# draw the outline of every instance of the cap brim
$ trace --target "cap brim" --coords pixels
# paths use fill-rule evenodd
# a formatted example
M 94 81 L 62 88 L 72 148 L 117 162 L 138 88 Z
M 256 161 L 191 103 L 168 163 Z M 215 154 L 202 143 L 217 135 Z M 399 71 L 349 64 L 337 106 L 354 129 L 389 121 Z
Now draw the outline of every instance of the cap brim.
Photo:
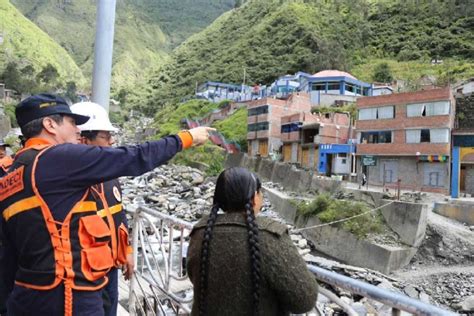
M 90 118 L 89 116 L 85 116 L 77 114 L 69 113 L 65 115 L 72 117 L 75 121 L 76 125 L 81 125 L 86 123 Z

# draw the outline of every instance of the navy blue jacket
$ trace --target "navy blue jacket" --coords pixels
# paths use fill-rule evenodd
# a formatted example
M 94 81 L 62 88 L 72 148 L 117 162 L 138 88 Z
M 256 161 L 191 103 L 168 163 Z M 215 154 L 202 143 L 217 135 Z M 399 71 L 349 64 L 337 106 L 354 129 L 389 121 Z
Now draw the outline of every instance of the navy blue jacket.
M 38 191 L 49 207 L 56 221 L 63 221 L 73 207 L 83 196 L 90 186 L 123 176 L 138 176 L 155 168 L 169 160 L 182 149 L 182 143 L 179 137 L 174 135 L 139 145 L 122 147 L 104 147 L 84 145 L 66 144 L 56 145 L 48 149 L 39 157 L 35 175 Z M 9 247 L 8 237 L 1 233 L 4 220 L 2 215 L 0 229 L 0 284 L 0 305 L 5 298 L 12 289 L 16 265 L 14 264 L 15 250 Z

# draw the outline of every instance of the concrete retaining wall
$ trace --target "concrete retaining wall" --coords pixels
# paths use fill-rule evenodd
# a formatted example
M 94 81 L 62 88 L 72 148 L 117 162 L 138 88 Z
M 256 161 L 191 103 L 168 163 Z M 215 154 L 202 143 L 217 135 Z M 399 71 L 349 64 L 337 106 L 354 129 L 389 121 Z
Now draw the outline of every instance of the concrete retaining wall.
M 471 203 L 463 201 L 453 201 L 449 202 L 436 202 L 433 211 L 436 213 L 449 218 L 465 223 L 469 225 L 474 225 L 474 203 Z
M 362 239 L 359 239 L 352 234 L 340 228 L 329 226 L 322 226 L 324 227 L 315 228 L 302 231 L 303 236 L 314 243 L 317 250 L 336 259 L 345 263 L 375 270 L 385 273 L 389 273 L 408 264 L 416 252 L 416 248 L 408 247 L 393 247 L 374 244 Z M 315 218 L 310 218 L 304 225 L 300 221 L 297 227 L 307 227 L 320 224 L 319 220 Z
M 272 176 L 274 167 L 275 166 L 275 162 L 268 159 L 265 159 L 260 162 L 259 168 L 257 171 L 260 177 L 264 179 L 265 180 L 270 180 Z
M 292 198 L 284 193 L 274 189 L 264 187 L 264 191 L 266 196 L 272 205 L 273 207 L 286 222 L 292 224 L 295 222 L 297 207 L 298 203 L 305 199 L 296 199 Z
M 369 268 L 386 273 L 400 268 L 407 265 L 416 252 L 416 248 L 423 239 L 426 226 L 427 210 L 424 206 L 411 203 L 396 202 L 383 209 L 382 213 L 388 225 L 400 236 L 400 240 L 408 246 L 395 247 L 373 244 L 337 227 L 327 226 L 309 229 L 301 233 L 315 244 L 317 250 L 338 260 L 351 264 Z M 264 188 L 266 195 L 273 207 L 287 223 L 301 227 L 307 227 L 317 225 L 321 222 L 316 218 L 311 218 L 306 222 L 297 219 L 297 206 L 300 201 L 307 201 L 308 199 L 290 197 L 286 194 L 275 189 Z M 372 199 L 379 206 L 390 201 L 381 200 L 381 196 L 377 196 L 377 191 L 372 198 L 372 192 L 361 191 L 360 196 L 369 200 Z
M 418 247 L 422 242 L 425 235 L 427 223 L 428 209 L 428 205 L 396 201 L 380 210 L 389 227 L 396 232 L 402 242 L 407 245 L 414 247 Z M 389 203 L 388 199 L 381 202 L 384 203 Z
M 352 264 L 374 269 L 385 273 L 400 268 L 409 263 L 425 236 L 428 209 L 426 205 L 396 201 L 380 210 L 388 226 L 399 236 L 401 241 L 407 247 L 392 247 L 373 244 L 339 228 L 328 226 L 304 231 L 304 235 L 315 244 L 318 250 L 336 259 Z M 257 172 L 263 178 L 282 185 L 289 191 L 302 192 L 313 191 L 317 193 L 335 193 L 339 191 L 352 194 L 357 201 L 363 201 L 374 208 L 390 202 L 383 199 L 384 194 L 380 192 L 344 188 L 341 181 L 320 177 L 304 170 L 297 170 L 289 164 L 243 155 L 243 157 L 234 157 L 227 160 L 226 166 L 239 164 Z M 275 209 L 287 223 L 293 224 L 297 223 L 296 214 L 298 202 L 306 199 L 293 197 L 274 189 L 264 188 L 267 196 Z M 312 218 L 307 223 L 297 222 L 301 226 L 309 226 L 316 225 L 318 218 Z

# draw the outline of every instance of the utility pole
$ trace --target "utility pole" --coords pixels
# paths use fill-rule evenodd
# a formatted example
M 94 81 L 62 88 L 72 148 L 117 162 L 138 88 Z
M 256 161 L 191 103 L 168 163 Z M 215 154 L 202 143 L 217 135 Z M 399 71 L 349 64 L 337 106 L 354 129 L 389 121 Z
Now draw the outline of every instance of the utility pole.
M 244 72 L 243 77 L 242 90 L 242 92 L 245 96 L 245 90 L 244 90 L 246 78 L 246 69 L 247 68 L 243 67 Z
M 96 23 L 96 30 L 94 56 L 94 61 L 92 85 L 92 101 L 97 103 L 109 111 L 110 86 L 111 80 L 112 62 L 115 18 L 116 0 L 98 0 Z

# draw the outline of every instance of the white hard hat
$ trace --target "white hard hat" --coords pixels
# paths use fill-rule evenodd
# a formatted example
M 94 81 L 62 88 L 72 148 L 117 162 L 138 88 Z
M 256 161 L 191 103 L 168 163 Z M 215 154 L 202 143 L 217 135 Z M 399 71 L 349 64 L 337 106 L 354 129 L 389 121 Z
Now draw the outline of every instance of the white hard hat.
M 81 131 L 108 131 L 113 132 L 117 131 L 117 128 L 113 127 L 109 119 L 108 115 L 106 111 L 103 107 L 96 103 L 90 102 L 79 102 L 81 103 L 76 103 L 71 106 L 71 110 L 73 113 L 83 115 L 91 117 L 86 123 L 78 126 Z

